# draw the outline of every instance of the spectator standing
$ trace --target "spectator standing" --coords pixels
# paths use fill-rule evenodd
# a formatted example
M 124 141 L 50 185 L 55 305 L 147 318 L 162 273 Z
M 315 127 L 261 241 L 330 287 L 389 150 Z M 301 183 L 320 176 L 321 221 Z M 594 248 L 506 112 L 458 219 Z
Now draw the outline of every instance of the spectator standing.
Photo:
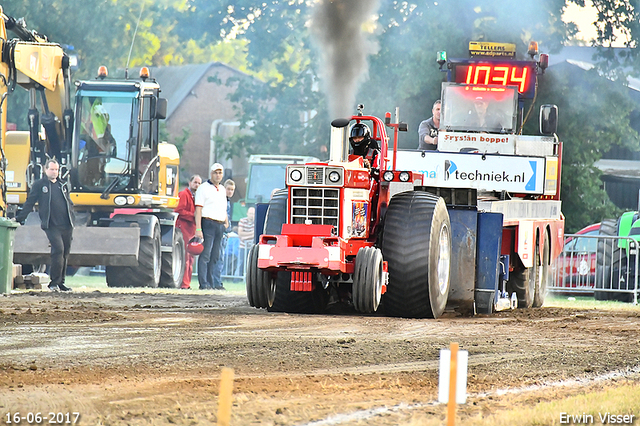
M 441 101 L 439 100 L 434 102 L 432 109 L 432 117 L 421 122 L 418 129 L 419 137 L 419 145 L 418 149 L 423 151 L 426 150 L 437 150 L 438 138 L 438 130 L 440 125 L 441 111 Z
M 73 206 L 69 196 L 68 187 L 58 178 L 59 170 L 59 163 L 54 159 L 48 159 L 45 163 L 45 176 L 34 183 L 22 209 L 16 216 L 16 221 L 22 223 L 33 209 L 36 202 L 38 206 L 38 211 L 41 223 L 41 228 L 45 231 L 51 247 L 50 283 L 48 287 L 51 291 L 71 291 L 70 287 L 65 287 L 65 278 L 67 265 L 72 239 L 74 219 Z
M 202 181 L 201 177 L 196 174 L 190 177 L 187 188 L 179 193 L 179 203 L 175 210 L 179 215 L 175 226 L 182 232 L 185 244 L 189 242 L 194 237 L 196 228 L 195 217 L 195 194 Z M 190 289 L 190 285 L 193 271 L 194 256 L 187 251 L 185 257 L 185 271 L 182 283 L 180 289 Z
M 204 239 L 203 245 L 204 249 L 198 259 L 198 274 L 200 289 L 213 289 L 213 271 L 220 254 L 220 248 L 224 231 L 229 225 L 226 208 L 227 204 L 226 192 L 221 184 L 223 176 L 223 166 L 219 163 L 214 163 L 210 170 L 210 179 L 199 186 L 195 196 L 195 217 L 196 227 L 195 236 Z
M 228 240 L 228 235 L 231 230 L 231 203 L 230 199 L 233 197 L 235 190 L 235 182 L 228 178 L 224 183 L 227 200 L 227 216 L 229 219 L 229 225 L 225 228 L 218 260 L 214 268 L 214 275 L 212 281 L 214 290 L 215 289 L 225 290 L 221 277 L 225 262 L 224 255 Z
M 244 276 L 244 264 L 249 250 L 252 246 L 254 242 L 255 216 L 255 208 L 250 206 L 247 210 L 247 216 L 239 220 L 238 227 L 238 235 L 240 240 L 239 244 L 240 250 L 240 259 L 238 263 L 238 268 L 236 271 L 236 276 Z

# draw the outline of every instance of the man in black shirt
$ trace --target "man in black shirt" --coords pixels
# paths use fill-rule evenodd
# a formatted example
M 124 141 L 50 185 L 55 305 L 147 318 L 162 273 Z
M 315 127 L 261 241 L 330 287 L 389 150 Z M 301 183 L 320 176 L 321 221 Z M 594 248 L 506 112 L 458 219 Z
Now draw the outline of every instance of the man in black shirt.
M 27 216 L 33 209 L 35 204 L 38 203 L 38 211 L 41 222 L 41 226 L 48 238 L 51 246 L 51 259 L 50 274 L 51 282 L 48 288 L 53 291 L 72 291 L 64 285 L 67 261 L 71 246 L 73 227 L 73 210 L 67 187 L 58 179 L 59 165 L 55 159 L 48 159 L 45 164 L 45 177 L 35 182 L 22 209 L 16 216 L 16 221 L 23 223 Z

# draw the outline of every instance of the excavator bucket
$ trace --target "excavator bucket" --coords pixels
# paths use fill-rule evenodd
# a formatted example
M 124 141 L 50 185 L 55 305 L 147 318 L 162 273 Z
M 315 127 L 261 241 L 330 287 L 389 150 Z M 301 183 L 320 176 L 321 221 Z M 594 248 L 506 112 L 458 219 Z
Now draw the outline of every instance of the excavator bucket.
M 97 265 L 116 266 L 136 266 L 138 262 L 138 254 L 140 238 L 140 229 L 136 227 L 125 228 L 111 227 L 75 227 L 73 234 L 73 239 L 67 264 L 75 266 L 93 266 Z M 13 262 L 18 264 L 50 264 L 50 245 L 45 233 L 39 226 L 21 226 L 16 229 L 15 237 Z

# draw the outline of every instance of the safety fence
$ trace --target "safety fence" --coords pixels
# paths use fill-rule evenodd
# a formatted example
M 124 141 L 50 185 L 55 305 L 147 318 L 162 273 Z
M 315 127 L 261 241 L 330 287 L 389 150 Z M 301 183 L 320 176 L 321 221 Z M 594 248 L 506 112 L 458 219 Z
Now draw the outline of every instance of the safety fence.
M 222 258 L 223 263 L 222 276 L 222 280 L 244 280 L 246 273 L 247 263 L 247 258 L 253 244 L 245 244 L 243 247 L 240 243 L 240 238 L 237 236 L 229 236 Z
M 222 272 L 221 276 L 222 280 L 243 281 L 246 274 L 247 262 L 247 257 L 253 245 L 254 244 L 245 244 L 243 247 L 240 243 L 240 239 L 237 235 L 233 234 L 228 236 L 222 254 Z M 193 276 L 197 278 L 197 257 L 194 261 L 193 270 Z
M 247 257 L 253 245 L 252 242 L 241 247 L 238 235 L 232 235 L 227 238 L 226 245 L 222 253 L 222 263 L 223 267 L 221 276 L 222 280 L 243 281 L 246 275 L 247 261 Z M 96 265 L 90 269 L 90 274 L 95 275 L 105 275 L 105 267 L 102 265 Z M 197 255 L 193 264 L 193 277 L 197 278 Z
M 571 294 L 593 295 L 596 300 L 617 300 L 637 304 L 640 291 L 638 287 L 639 262 L 638 249 L 639 242 L 630 237 L 623 237 L 599 235 L 566 234 L 564 249 L 553 265 L 553 284 L 548 290 L 552 292 Z

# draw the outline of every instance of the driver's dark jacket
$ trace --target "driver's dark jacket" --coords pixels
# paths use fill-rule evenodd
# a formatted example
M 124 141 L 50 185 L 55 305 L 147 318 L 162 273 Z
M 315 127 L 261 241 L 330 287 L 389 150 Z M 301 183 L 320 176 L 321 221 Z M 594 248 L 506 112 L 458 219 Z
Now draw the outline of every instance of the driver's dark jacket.
M 16 216 L 16 221 L 22 223 L 33 209 L 36 201 L 38 205 L 38 212 L 40 217 L 42 229 L 48 229 L 50 221 L 51 190 L 57 187 L 61 188 L 62 192 L 67 203 L 67 210 L 72 228 L 74 224 L 73 204 L 70 199 L 68 187 L 58 178 L 55 183 L 51 182 L 46 176 L 35 182 L 32 187 L 25 203 Z
M 375 161 L 380 151 L 380 149 L 377 140 L 369 138 L 368 140 L 362 142 L 359 146 L 354 146 L 352 143 L 352 151 L 353 155 L 357 155 L 361 156 L 365 159 L 369 160 L 371 165 L 376 168 Z

